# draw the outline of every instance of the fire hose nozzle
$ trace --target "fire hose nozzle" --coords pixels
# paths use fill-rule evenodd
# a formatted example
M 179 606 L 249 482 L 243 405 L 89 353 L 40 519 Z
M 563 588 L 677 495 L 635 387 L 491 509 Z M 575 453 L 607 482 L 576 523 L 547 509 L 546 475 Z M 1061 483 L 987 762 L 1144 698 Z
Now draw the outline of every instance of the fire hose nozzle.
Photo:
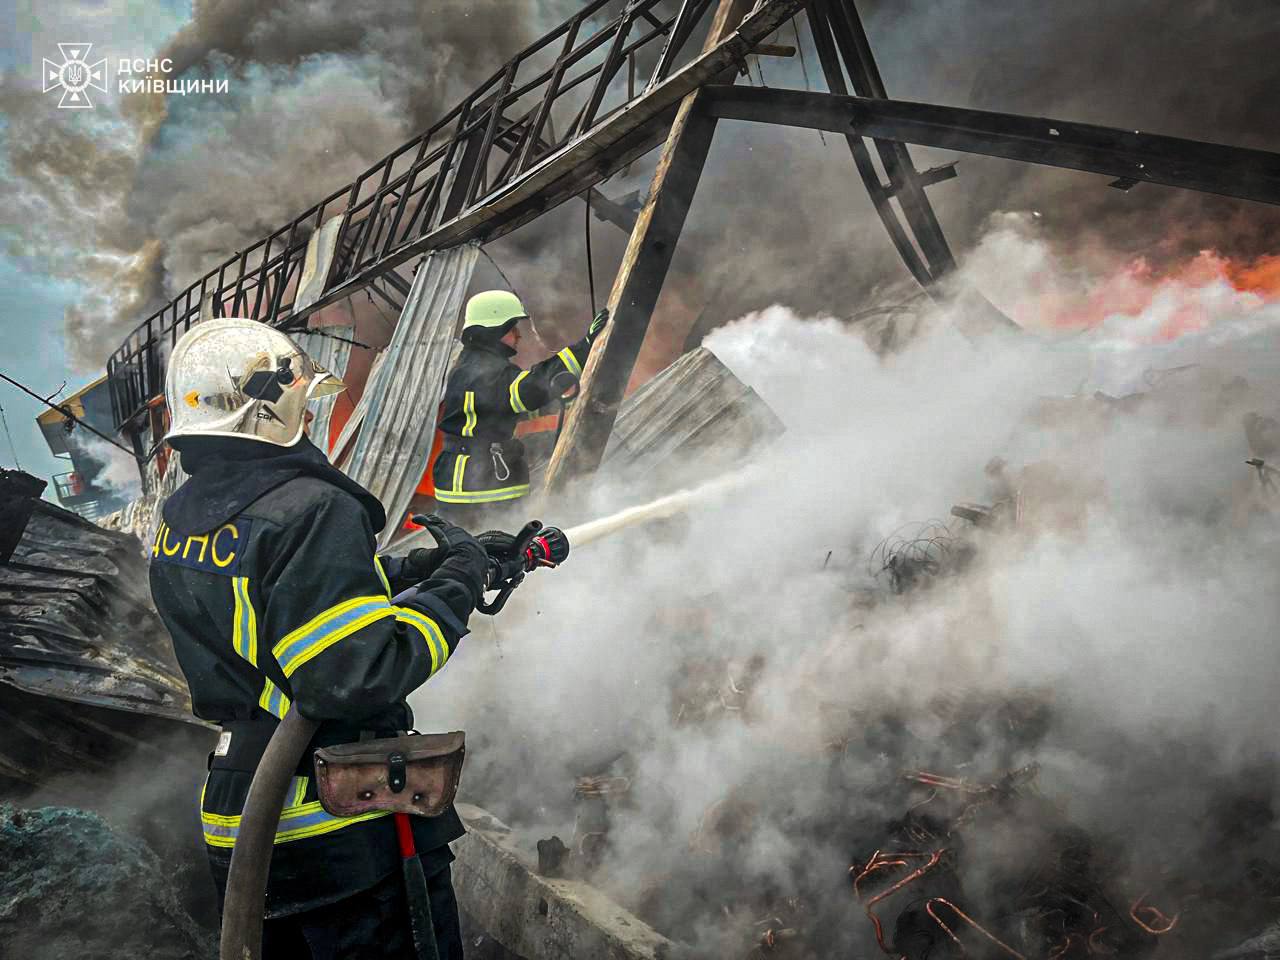
M 498 590 L 498 596 L 492 601 L 480 601 L 475 609 L 492 616 L 501 610 L 509 596 L 529 572 L 539 568 L 555 568 L 569 555 L 569 539 L 562 529 L 554 527 L 544 527 L 540 521 L 531 520 L 514 537 L 499 531 L 491 531 L 480 535 L 479 539 L 489 555 L 490 570 L 488 581 L 489 590 Z
M 557 527 L 542 527 L 531 539 L 525 553 L 528 571 L 541 566 L 557 566 L 569 557 L 570 543 L 564 531 Z

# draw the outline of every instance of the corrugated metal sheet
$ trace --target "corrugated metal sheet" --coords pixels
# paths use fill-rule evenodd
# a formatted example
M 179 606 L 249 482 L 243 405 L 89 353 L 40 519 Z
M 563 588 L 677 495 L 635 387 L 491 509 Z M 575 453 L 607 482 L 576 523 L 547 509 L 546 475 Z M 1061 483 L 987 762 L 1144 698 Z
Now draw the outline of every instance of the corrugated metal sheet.
M 438 404 L 442 395 L 455 337 L 456 326 L 478 255 L 478 245 L 468 244 L 433 253 L 421 263 L 392 338 L 358 405 L 364 407 L 354 450 L 341 469 L 376 495 L 385 506 L 389 521 L 379 543 L 384 546 L 395 534 L 429 460 Z
M 9 563 L 0 567 L 0 684 L 13 685 L 34 694 L 152 714 L 172 719 L 189 720 L 189 697 L 162 624 L 151 607 L 142 545 L 132 537 L 103 529 L 71 512 L 39 500 Z
M 321 331 L 308 332 L 298 339 L 299 344 L 310 357 L 325 368 L 341 378 L 346 369 L 352 346 L 347 340 L 354 339 L 354 327 L 349 325 L 326 327 Z M 309 409 L 315 416 L 308 433 L 314 442 L 328 437 L 331 417 L 337 398 L 337 394 L 310 400 Z M 325 447 L 323 442 L 317 442 L 317 446 Z
M 623 402 L 606 450 L 598 479 L 623 482 L 633 486 L 661 488 L 675 482 L 685 484 L 722 472 L 747 458 L 756 446 L 774 439 L 784 431 L 783 424 L 769 406 L 709 350 L 701 346 L 679 358 Z
M 46 784 L 66 775 L 106 774 L 125 757 L 150 757 L 156 764 L 163 761 L 161 750 L 192 758 L 191 742 L 210 748 L 211 733 L 190 715 L 190 698 L 163 625 L 151 606 L 142 546 L 135 538 L 99 528 L 76 514 L 39 500 L 9 563 L 0 564 L 0 731 L 0 792 Z

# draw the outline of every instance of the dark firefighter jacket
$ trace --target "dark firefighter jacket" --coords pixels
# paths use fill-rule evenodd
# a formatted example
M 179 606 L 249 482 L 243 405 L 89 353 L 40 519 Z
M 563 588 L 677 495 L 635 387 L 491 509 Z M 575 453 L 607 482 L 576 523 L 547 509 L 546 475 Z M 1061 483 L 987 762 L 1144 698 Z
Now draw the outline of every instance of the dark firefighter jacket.
M 529 489 L 529 472 L 522 444 L 513 436 L 519 416 L 539 409 L 570 386 L 582 372 L 592 342 L 585 337 L 525 371 L 510 361 L 517 351 L 502 343 L 465 345 L 447 381 L 441 427 L 446 441 L 432 471 L 436 499 L 441 503 L 478 504 L 510 500 L 526 495 Z
M 215 879 L 222 890 L 252 774 L 271 731 L 290 708 L 322 723 L 312 747 L 359 739 L 363 731 L 385 736 L 413 726 L 405 696 L 442 668 L 464 633 L 473 602 L 471 591 L 439 572 L 409 606 L 391 605 L 389 584 L 374 550 L 374 534 L 383 521 L 377 501 L 329 466 L 306 440 L 304 453 L 264 461 L 207 463 L 168 502 L 152 548 L 151 584 L 154 601 L 173 639 L 175 651 L 190 688 L 194 714 L 224 727 L 201 797 L 201 819 Z M 328 815 L 317 800 L 309 748 L 295 778 L 278 827 L 268 890 L 267 917 L 284 916 L 339 900 L 373 886 L 399 864 L 392 819 L 380 812 L 348 819 Z M 417 847 L 448 863 L 448 843 L 464 832 L 453 809 L 436 819 L 414 818 Z

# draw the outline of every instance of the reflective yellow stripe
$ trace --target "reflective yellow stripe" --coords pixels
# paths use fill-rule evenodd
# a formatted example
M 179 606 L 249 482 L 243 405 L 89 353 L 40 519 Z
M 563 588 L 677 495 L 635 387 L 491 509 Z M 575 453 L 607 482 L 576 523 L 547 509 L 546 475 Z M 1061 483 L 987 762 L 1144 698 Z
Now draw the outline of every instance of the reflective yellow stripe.
M 257 632 L 256 615 L 248 591 L 248 577 L 234 577 L 232 583 L 234 601 L 233 620 L 233 647 L 238 654 L 256 668 L 257 648 Z
M 569 372 L 576 377 L 580 375 L 582 369 L 576 357 L 570 348 L 566 347 L 556 354 L 562 361 Z
M 530 488 L 529 483 L 515 486 L 485 491 L 445 491 L 437 490 L 435 496 L 438 501 L 448 503 L 462 504 L 492 502 L 517 498 L 526 495 Z
M 389 815 L 386 811 L 376 811 L 348 818 L 334 816 L 325 812 L 319 801 L 302 802 L 309 784 L 306 777 L 298 777 L 293 780 L 291 791 L 292 804 L 283 809 L 274 839 L 277 844 L 333 832 L 354 824 Z M 242 817 L 238 815 L 221 815 L 204 812 L 204 789 L 201 793 L 201 817 L 205 841 L 208 845 L 223 848 L 234 848 Z
M 386 591 L 388 598 L 390 598 L 392 593 L 388 578 L 382 565 L 381 558 L 375 555 L 375 567 L 379 577 Z
M 528 409 L 520 397 L 519 388 L 521 381 L 529 375 L 529 371 L 521 371 L 509 386 L 509 396 L 511 408 L 517 413 L 527 413 Z
M 294 671 L 335 643 L 380 619 L 394 614 L 386 596 L 365 596 L 351 599 L 322 612 L 306 624 L 290 633 L 274 646 L 272 652 L 286 677 L 291 676 Z
M 475 395 L 474 391 L 466 391 L 464 397 L 464 403 L 463 408 L 466 419 L 462 432 L 462 436 L 467 437 L 474 436 L 474 432 L 476 425 Z
M 290 708 L 291 703 L 288 697 L 269 678 L 265 678 L 263 689 L 257 704 L 263 709 L 280 719 L 284 718 Z
M 282 813 L 281 827 L 276 834 L 274 843 L 281 843 L 331 833 L 353 824 L 391 815 L 388 811 L 376 811 L 348 818 L 335 817 L 325 812 L 319 802 L 315 801 L 299 808 L 297 814 L 287 821 Z
M 415 610 L 408 608 L 396 608 L 396 619 L 415 627 L 422 635 L 430 651 L 432 659 L 432 667 L 431 674 L 434 675 L 446 662 L 451 652 L 441 630 L 435 621 Z
M 458 456 L 455 465 L 453 479 L 453 493 L 462 494 L 462 486 L 465 473 L 466 464 L 470 455 L 463 454 Z M 439 496 L 441 491 L 437 491 L 437 499 L 444 499 Z

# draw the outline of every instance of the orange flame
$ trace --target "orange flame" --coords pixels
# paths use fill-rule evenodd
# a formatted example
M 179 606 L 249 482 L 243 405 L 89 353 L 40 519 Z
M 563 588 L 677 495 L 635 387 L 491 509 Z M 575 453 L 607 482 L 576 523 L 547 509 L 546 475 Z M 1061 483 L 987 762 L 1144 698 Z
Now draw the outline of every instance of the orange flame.
M 1026 325 L 1078 330 L 1094 329 L 1110 319 L 1124 329 L 1124 320 L 1145 317 L 1148 322 L 1135 331 L 1138 340 L 1167 341 L 1206 328 L 1225 305 L 1238 312 L 1249 312 L 1280 300 L 1280 254 L 1263 256 L 1246 262 L 1232 260 L 1212 250 L 1202 250 L 1198 255 L 1172 269 L 1158 271 L 1144 258 L 1137 258 L 1090 285 L 1086 291 L 1075 295 L 1049 290 L 1013 308 L 1015 319 Z

